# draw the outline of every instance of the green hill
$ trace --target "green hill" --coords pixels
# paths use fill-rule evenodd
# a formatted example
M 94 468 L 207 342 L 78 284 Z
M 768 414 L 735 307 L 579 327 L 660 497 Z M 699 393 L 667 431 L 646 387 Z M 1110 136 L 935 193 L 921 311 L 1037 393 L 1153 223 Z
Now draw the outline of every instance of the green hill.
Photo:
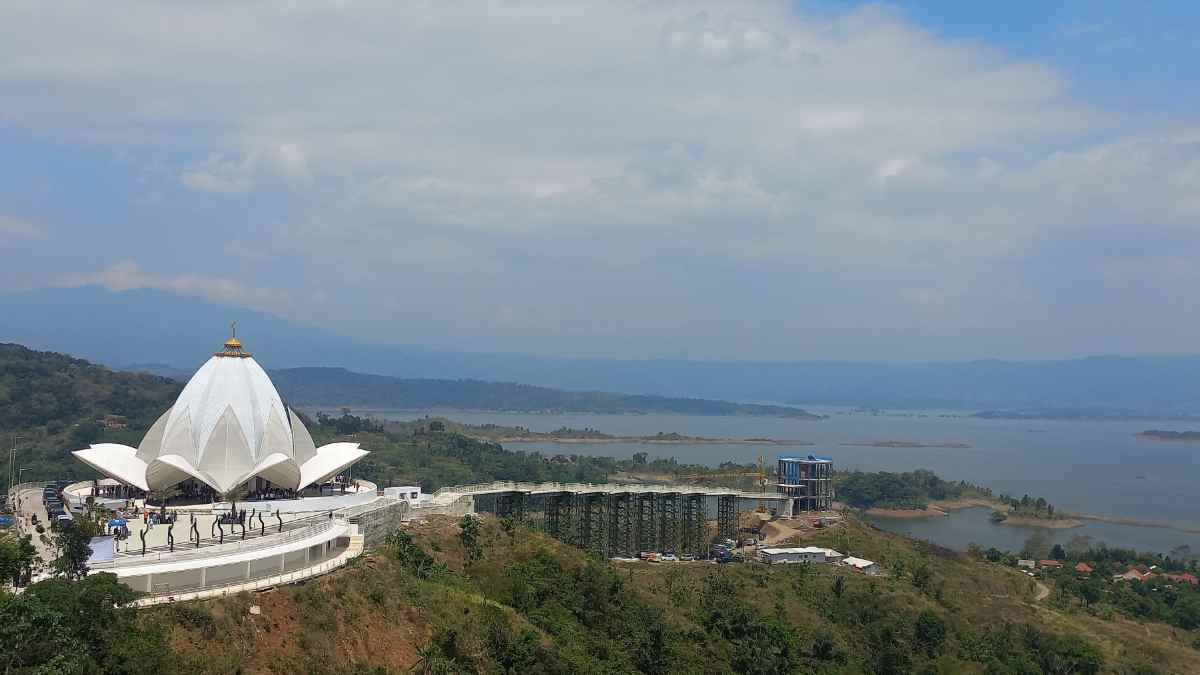
M 748 674 L 1055 673 L 1195 673 L 1200 666 L 1200 653 L 1189 644 L 1193 632 L 1118 618 L 1102 619 L 1074 609 L 1052 609 L 1036 601 L 1038 586 L 1023 574 L 878 531 L 851 520 L 848 530 L 819 535 L 813 543 L 850 550 L 884 564 L 890 576 L 869 577 L 827 565 L 609 563 L 597 560 L 530 530 L 485 517 L 479 521 L 471 548 L 454 519 L 439 517 L 409 526 L 381 549 L 332 576 L 270 593 L 154 609 L 140 618 L 147 632 L 163 632 L 171 649 L 162 665 L 171 672 L 324 673 L 744 673 Z
M 86 468 L 71 459 L 68 453 L 94 442 L 108 440 L 136 445 L 145 431 L 162 412 L 172 404 L 183 386 L 178 381 L 151 375 L 114 371 L 87 361 L 56 353 L 35 351 L 16 344 L 0 344 L 0 443 L 6 452 L 17 436 L 17 465 L 31 469 L 23 475 L 25 479 L 65 478 L 90 475 Z M 103 422 L 107 416 L 116 427 L 124 424 L 124 428 L 106 428 Z

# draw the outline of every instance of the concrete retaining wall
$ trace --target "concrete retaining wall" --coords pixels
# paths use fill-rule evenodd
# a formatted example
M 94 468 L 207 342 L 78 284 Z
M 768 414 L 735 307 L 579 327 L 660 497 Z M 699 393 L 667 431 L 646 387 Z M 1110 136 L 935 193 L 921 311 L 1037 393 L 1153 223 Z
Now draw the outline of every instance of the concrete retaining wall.
M 467 495 L 451 501 L 440 503 L 423 503 L 415 507 L 404 501 L 398 501 L 383 507 L 364 512 L 351 518 L 351 522 L 357 523 L 364 538 L 364 546 L 369 547 L 378 546 L 405 521 L 422 518 L 432 515 L 446 515 L 457 518 L 474 512 L 474 497 Z

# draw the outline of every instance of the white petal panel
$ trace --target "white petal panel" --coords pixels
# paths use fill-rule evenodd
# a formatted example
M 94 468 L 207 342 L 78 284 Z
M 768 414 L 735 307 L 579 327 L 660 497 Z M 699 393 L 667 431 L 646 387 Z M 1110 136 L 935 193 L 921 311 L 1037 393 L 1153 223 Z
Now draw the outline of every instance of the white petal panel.
M 301 478 L 300 466 L 290 457 L 281 453 L 274 453 L 263 459 L 251 472 L 251 476 L 260 476 L 277 486 L 293 490 L 298 488 Z
M 281 453 L 290 458 L 293 456 L 292 438 L 293 434 L 288 425 L 281 416 L 278 410 L 272 409 L 266 423 L 265 432 L 260 446 L 255 449 L 254 456 L 255 462 L 275 453 Z
M 148 463 L 154 459 L 160 453 L 165 429 L 167 421 L 171 412 L 170 408 L 159 417 L 138 446 L 137 453 L 137 457 L 144 462 Z
M 218 491 L 224 493 L 229 491 L 248 478 L 254 464 L 248 441 L 243 433 L 243 427 L 231 405 L 218 419 L 212 430 L 208 434 L 208 442 L 201 454 L 197 468 L 212 477 L 216 482 L 215 486 Z
M 315 444 L 310 434 L 297 414 L 289 408 L 288 412 L 294 441 L 294 459 L 298 464 L 302 464 L 316 456 L 317 452 Z
M 332 477 L 364 456 L 370 453 L 360 449 L 358 443 L 340 442 L 326 445 L 317 449 L 317 455 L 301 465 L 300 489 Z
M 212 480 L 194 467 L 184 458 L 178 455 L 169 454 L 160 456 L 150 463 L 146 470 L 146 482 L 150 490 L 161 490 L 190 479 L 195 478 L 212 486 Z
M 191 463 L 195 463 L 199 457 L 192 431 L 190 417 L 186 406 L 181 409 L 177 402 L 172 410 L 171 415 L 164 430 L 164 435 L 159 453 L 160 456 L 166 454 L 173 454 L 181 456 Z
M 145 477 L 147 464 L 137 457 L 137 449 L 121 444 L 104 443 L 93 445 L 86 449 L 74 451 L 73 455 L 99 472 L 122 483 L 145 490 L 148 489 Z

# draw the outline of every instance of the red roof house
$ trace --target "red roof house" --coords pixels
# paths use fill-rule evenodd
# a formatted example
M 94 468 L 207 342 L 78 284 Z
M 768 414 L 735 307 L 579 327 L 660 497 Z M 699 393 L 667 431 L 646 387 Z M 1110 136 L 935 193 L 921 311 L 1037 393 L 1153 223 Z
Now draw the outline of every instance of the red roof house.
M 1075 565 L 1075 571 L 1080 573 L 1089 574 L 1095 570 L 1091 566 L 1084 562 L 1080 562 Z
M 1114 576 L 1115 578 L 1133 581 L 1144 581 L 1153 575 L 1151 571 L 1143 569 L 1140 570 L 1136 567 L 1131 567 L 1129 570 L 1122 574 Z

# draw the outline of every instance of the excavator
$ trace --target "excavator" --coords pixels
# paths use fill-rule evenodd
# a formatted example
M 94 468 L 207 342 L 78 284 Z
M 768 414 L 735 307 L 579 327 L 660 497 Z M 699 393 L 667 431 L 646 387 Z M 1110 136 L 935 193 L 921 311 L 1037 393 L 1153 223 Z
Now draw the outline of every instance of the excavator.
M 703 481 L 716 478 L 738 477 L 742 478 L 747 477 L 754 478 L 761 494 L 766 492 L 770 477 L 765 468 L 764 456 L 760 453 L 757 460 L 757 471 L 740 470 L 711 472 L 692 474 L 680 474 L 675 478 L 686 481 Z M 756 511 L 761 514 L 768 511 L 764 499 L 759 499 Z

